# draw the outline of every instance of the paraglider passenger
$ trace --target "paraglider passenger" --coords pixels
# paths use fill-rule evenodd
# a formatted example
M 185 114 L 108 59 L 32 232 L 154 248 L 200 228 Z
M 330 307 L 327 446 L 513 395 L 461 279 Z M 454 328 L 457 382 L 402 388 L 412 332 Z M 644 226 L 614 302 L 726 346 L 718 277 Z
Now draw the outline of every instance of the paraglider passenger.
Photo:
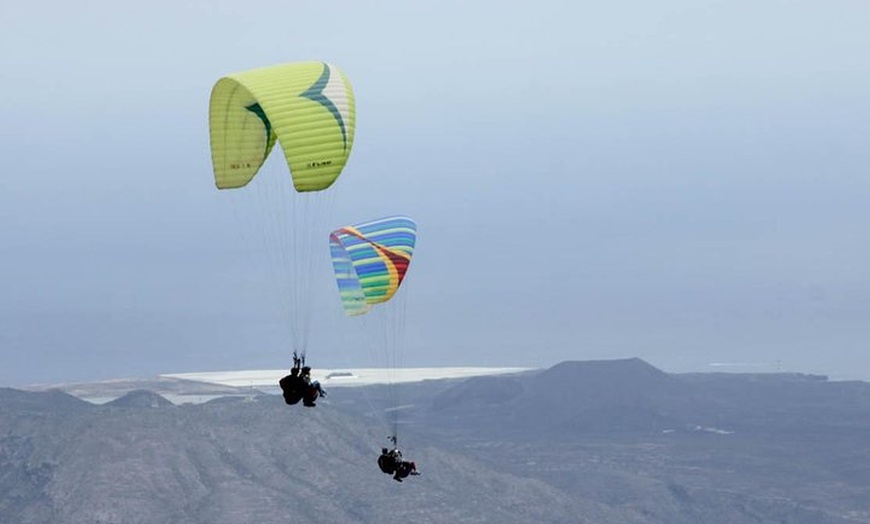
M 312 407 L 316 406 L 315 400 L 319 397 L 326 397 L 326 393 L 322 388 L 318 380 L 312 381 L 310 375 L 310 367 L 306 366 L 301 368 L 300 377 L 301 380 L 304 385 L 303 401 L 303 405 L 307 407 Z
M 401 461 L 397 465 L 393 479 L 399 482 L 402 482 L 402 479 L 407 477 L 410 475 L 420 475 L 420 473 L 416 470 L 416 466 L 414 462 L 408 461 Z

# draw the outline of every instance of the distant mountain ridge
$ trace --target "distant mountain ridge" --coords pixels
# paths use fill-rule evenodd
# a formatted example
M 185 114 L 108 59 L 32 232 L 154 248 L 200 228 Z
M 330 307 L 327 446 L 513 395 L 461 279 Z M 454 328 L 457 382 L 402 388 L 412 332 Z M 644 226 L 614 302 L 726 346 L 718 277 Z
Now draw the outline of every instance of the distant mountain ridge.
M 94 405 L 62 391 L 54 389 L 43 392 L 32 392 L 9 388 L 0 388 L 0 410 L 31 410 L 42 411 L 60 409 L 71 411 L 86 410 Z
M 104 380 L 92 382 L 31 386 L 23 389 L 34 391 L 62 390 L 84 400 L 100 404 L 111 401 L 136 390 L 147 390 L 157 393 L 176 404 L 205 402 L 219 397 L 249 397 L 254 394 L 266 393 L 279 394 L 278 381 L 290 371 L 286 369 L 272 369 L 166 374 L 148 378 L 131 378 Z M 370 368 L 312 369 L 312 377 L 320 381 L 326 389 L 404 383 L 417 383 L 425 381 L 460 380 L 472 376 L 507 375 L 526 372 L 531 368 L 477 367 L 430 367 L 426 368 Z

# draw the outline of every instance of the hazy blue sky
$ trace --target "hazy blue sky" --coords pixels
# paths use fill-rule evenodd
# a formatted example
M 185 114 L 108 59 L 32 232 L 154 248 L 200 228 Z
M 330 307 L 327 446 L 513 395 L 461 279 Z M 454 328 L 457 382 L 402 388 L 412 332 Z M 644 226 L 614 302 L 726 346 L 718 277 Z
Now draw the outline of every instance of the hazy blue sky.
M 217 78 L 232 71 L 296 60 L 325 60 L 344 69 L 357 98 L 357 139 L 348 165 L 336 187 L 332 227 L 393 213 L 411 214 L 420 224 L 420 239 L 408 283 L 406 365 L 550 365 L 562 360 L 639 356 L 666 370 L 794 370 L 870 379 L 870 4 L 863 0 L 425 2 L 169 1 L 128 2 L 84 0 L 80 2 L 3 2 L 0 38 L 0 154 L 0 386 L 196 371 L 283 367 L 288 357 L 266 281 L 246 273 L 235 220 L 213 185 L 207 127 L 208 94 Z M 314 288 L 333 308 L 314 321 L 311 351 L 324 366 L 372 365 L 340 341 L 332 284 L 322 274 Z M 710 363 L 745 363 L 753 366 L 711 367 Z

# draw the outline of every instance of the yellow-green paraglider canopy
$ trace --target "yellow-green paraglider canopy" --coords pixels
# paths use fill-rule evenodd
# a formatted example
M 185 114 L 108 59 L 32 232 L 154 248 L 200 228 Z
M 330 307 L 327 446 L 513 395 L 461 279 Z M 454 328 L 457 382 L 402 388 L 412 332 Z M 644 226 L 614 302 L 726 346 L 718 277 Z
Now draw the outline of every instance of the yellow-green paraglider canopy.
M 277 141 L 282 147 L 296 190 L 302 192 L 323 190 L 332 185 L 345 166 L 353 144 L 355 124 L 355 109 L 353 93 L 349 81 L 337 67 L 323 62 L 300 62 L 255 69 L 228 75 L 217 81 L 211 93 L 209 117 L 211 149 L 216 186 L 220 189 L 242 188 L 251 181 L 265 161 Z

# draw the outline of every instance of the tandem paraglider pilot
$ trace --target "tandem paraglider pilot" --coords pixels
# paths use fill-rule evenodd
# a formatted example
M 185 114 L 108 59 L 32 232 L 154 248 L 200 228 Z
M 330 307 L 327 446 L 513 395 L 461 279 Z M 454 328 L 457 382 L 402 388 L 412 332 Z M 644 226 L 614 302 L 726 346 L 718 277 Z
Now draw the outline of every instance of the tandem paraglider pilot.
M 299 358 L 294 351 L 293 360 L 293 366 L 290 371 L 290 374 L 282 378 L 279 382 L 284 400 L 286 404 L 291 405 L 297 404 L 301 400 L 306 407 L 312 407 L 316 406 L 315 400 L 319 397 L 326 397 L 326 393 L 317 380 L 312 381 L 310 375 L 311 368 L 307 366 L 303 366 L 305 357 Z
M 400 450 L 393 448 L 391 451 L 386 448 L 382 448 L 382 452 L 378 460 L 378 465 L 382 472 L 389 475 L 393 475 L 394 480 L 401 482 L 410 475 L 420 475 L 416 468 L 416 463 L 404 460 Z

